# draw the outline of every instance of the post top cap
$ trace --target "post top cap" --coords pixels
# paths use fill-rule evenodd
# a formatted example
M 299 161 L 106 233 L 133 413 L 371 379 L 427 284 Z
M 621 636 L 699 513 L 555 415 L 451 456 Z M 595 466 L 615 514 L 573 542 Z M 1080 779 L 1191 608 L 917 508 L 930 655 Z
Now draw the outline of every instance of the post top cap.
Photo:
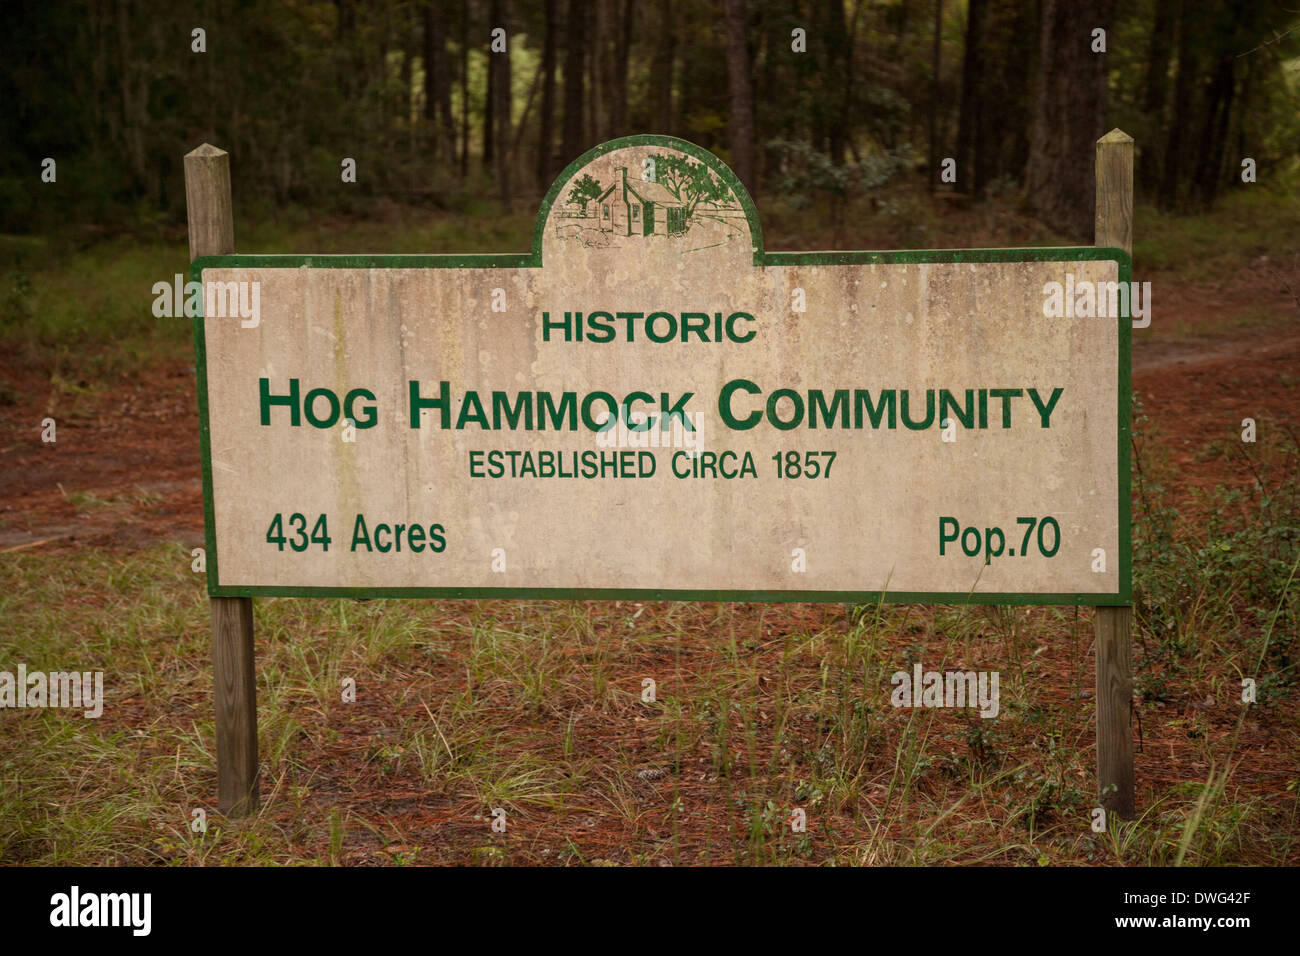
M 226 151 L 207 143 L 204 143 L 187 154 L 187 157 L 212 157 L 227 156 Z
M 1099 143 L 1133 143 L 1133 138 L 1118 128 L 1114 128 L 1098 140 Z

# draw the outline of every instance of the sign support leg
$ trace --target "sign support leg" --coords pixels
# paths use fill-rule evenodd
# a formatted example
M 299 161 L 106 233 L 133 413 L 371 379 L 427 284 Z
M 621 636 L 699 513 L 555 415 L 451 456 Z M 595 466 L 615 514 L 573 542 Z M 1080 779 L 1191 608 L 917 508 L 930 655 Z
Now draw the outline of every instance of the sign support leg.
M 1097 607 L 1094 617 L 1097 780 L 1101 807 L 1122 819 L 1131 819 L 1135 813 L 1135 787 L 1132 740 L 1132 678 L 1131 655 L 1132 606 Z M 1095 169 L 1096 200 L 1095 221 L 1095 245 L 1121 248 L 1132 255 L 1134 139 L 1116 128 L 1097 141 Z
M 1135 812 L 1135 787 L 1131 728 L 1132 698 L 1131 644 L 1132 606 L 1097 607 L 1094 620 L 1096 671 L 1096 735 L 1097 773 L 1100 803 L 1107 813 L 1131 820 Z
M 245 817 L 256 809 L 258 801 L 258 760 L 256 694 L 254 663 L 252 598 L 211 597 L 210 602 L 211 611 L 218 780 L 218 809 L 231 817 Z
M 214 683 L 216 744 L 218 773 L 218 809 L 231 817 L 242 817 L 254 812 L 258 803 L 258 758 L 252 598 L 210 597 Z M 232 202 L 228 153 L 204 143 L 184 157 L 190 256 L 192 260 L 200 256 L 234 253 Z

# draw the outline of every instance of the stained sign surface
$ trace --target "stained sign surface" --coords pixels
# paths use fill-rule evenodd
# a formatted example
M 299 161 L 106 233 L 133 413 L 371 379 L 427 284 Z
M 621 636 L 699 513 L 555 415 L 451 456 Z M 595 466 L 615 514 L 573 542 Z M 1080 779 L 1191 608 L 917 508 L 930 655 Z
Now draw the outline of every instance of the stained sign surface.
M 195 320 L 211 594 L 571 597 L 1120 604 L 1129 599 L 1129 381 L 1128 258 L 1121 250 L 1096 248 L 794 253 L 765 253 L 757 213 L 742 186 L 720 160 L 697 146 L 669 137 L 637 135 L 594 148 L 563 172 L 541 205 L 530 254 L 478 256 L 221 256 L 196 259 L 191 278 L 203 284 L 204 315 Z

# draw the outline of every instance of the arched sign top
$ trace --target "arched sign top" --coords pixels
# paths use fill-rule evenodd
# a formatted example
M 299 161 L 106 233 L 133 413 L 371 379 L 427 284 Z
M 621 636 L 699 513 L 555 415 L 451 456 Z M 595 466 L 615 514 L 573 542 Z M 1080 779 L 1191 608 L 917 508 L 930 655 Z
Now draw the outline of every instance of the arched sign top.
M 576 251 L 598 259 L 632 256 L 645 266 L 708 249 L 713 256 L 732 252 L 752 265 L 759 265 L 763 252 L 762 232 L 753 200 L 735 173 L 711 151 L 685 140 L 666 135 L 644 134 L 615 139 L 592 148 L 570 164 L 555 180 L 541 204 L 535 226 L 532 252 L 535 264 Z

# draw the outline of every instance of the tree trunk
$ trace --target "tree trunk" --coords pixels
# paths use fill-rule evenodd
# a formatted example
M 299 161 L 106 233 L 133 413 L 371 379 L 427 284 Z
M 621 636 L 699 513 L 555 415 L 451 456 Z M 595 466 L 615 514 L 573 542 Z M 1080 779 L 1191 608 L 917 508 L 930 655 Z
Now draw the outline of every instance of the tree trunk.
M 656 26 L 659 32 L 659 40 L 651 70 L 651 83 L 654 106 L 653 115 L 658 132 L 669 134 L 674 133 L 673 112 L 673 91 L 675 56 L 675 36 L 672 5 L 672 0 L 661 0 Z
M 1221 53 L 1212 81 L 1206 93 L 1206 106 L 1203 112 L 1203 124 L 1199 147 L 1197 151 L 1199 159 L 1196 175 L 1196 186 L 1200 199 L 1207 206 L 1212 203 L 1218 192 L 1224 148 L 1235 88 L 1234 59 L 1231 53 Z
M 542 98 L 539 122 L 539 137 L 535 169 L 537 187 L 543 191 L 548 187 L 556 171 L 553 166 L 554 140 L 554 107 L 555 93 L 557 10 L 558 0 L 544 0 L 544 33 L 542 59 Z
M 1040 38 L 1040 70 L 1027 176 L 1029 206 L 1036 216 L 1054 229 L 1075 240 L 1090 241 L 1094 230 L 1095 192 L 1094 168 L 1096 140 L 1104 133 L 1106 117 L 1106 58 L 1091 51 L 1093 28 L 1111 29 L 1114 0 L 1095 0 L 1089 4 L 1075 0 L 1044 0 Z
M 356 12 L 353 0 L 334 0 L 337 12 L 336 47 L 342 67 L 338 75 L 339 89 L 344 98 L 351 98 L 356 92 L 358 79 L 362 74 L 364 67 L 362 59 L 363 53 L 353 41 L 356 24 Z
M 980 128 L 984 113 L 983 92 L 983 64 L 984 24 L 987 0 L 969 0 L 968 18 L 965 42 L 960 113 L 956 152 L 957 168 L 957 190 L 966 193 L 977 193 L 983 185 L 978 176 L 980 145 Z
M 766 18 L 762 22 L 760 31 L 762 45 L 758 70 L 757 99 L 755 114 L 755 140 L 759 145 L 755 172 L 756 186 L 760 183 L 768 183 L 779 162 L 779 155 L 776 149 L 768 144 L 769 138 L 764 113 L 758 107 L 759 103 L 769 105 L 775 103 L 777 71 L 774 66 L 774 49 L 780 49 L 780 42 L 784 42 L 784 36 L 777 38 L 778 42 L 774 43 L 775 27 Z
M 1163 118 L 1168 88 L 1168 73 L 1173 45 L 1171 38 L 1174 33 L 1174 18 L 1178 0 L 1156 0 L 1154 18 L 1146 60 L 1148 65 L 1144 86 L 1143 107 L 1149 125 L 1147 139 L 1149 144 L 1140 152 L 1138 177 L 1144 189 L 1154 191 L 1158 186 L 1160 175 L 1160 140 L 1164 130 Z
M 434 24 L 435 12 L 435 4 L 430 2 L 425 4 L 422 10 L 423 23 L 424 103 L 423 115 L 431 127 L 435 127 L 437 115 L 436 77 L 439 64 Z
M 1178 44 L 1178 55 L 1174 105 L 1169 128 L 1169 134 L 1164 155 L 1164 164 L 1159 193 L 1159 205 L 1166 210 L 1172 209 L 1177 205 L 1182 174 L 1182 164 L 1185 145 L 1183 139 L 1184 126 L 1190 118 L 1192 85 L 1195 80 L 1195 66 L 1190 38 L 1191 30 L 1186 8 L 1186 0 L 1178 0 L 1177 22 Z
M 605 141 L 603 105 L 607 90 L 602 80 L 601 71 L 604 63 L 605 31 L 604 0 L 589 0 L 588 8 L 590 19 L 588 35 L 588 74 L 586 127 L 592 145 Z
M 460 23 L 461 75 L 461 121 L 460 172 L 462 180 L 468 173 L 469 135 L 470 130 L 469 107 L 468 61 L 469 53 L 468 43 L 469 21 L 469 0 L 463 0 Z
M 1246 119 L 1251 113 L 1252 103 L 1252 94 L 1253 60 L 1246 57 L 1245 74 L 1243 78 L 1241 93 L 1239 97 L 1240 108 L 1236 111 L 1235 130 L 1230 134 L 1230 138 L 1235 144 L 1236 154 L 1238 161 L 1247 156 Z
M 375 142 L 379 152 L 387 154 L 390 148 L 390 130 L 394 127 L 390 120 L 392 105 L 388 82 L 388 65 L 391 34 L 391 10 L 383 7 L 382 27 L 379 32 L 377 54 L 372 61 L 372 71 L 369 76 L 367 86 L 380 92 L 377 98 L 378 108 Z M 387 179 L 388 169 L 385 165 L 376 171 L 380 177 Z M 370 188 L 372 179 L 367 176 L 365 188 Z
M 995 177 L 1008 177 L 1023 183 L 1029 151 L 1029 136 L 1033 113 L 1033 78 L 1037 73 L 1037 47 L 1033 45 L 1026 51 L 1023 37 L 1037 36 L 1037 0 L 995 0 L 992 17 L 986 21 L 984 34 L 991 50 L 989 60 L 1002 60 L 1001 69 L 994 70 L 992 79 L 996 86 L 988 88 L 989 72 L 985 73 L 986 84 L 983 99 L 985 104 L 997 103 L 997 110 L 986 109 L 981 123 L 979 154 L 987 158 L 987 172 L 976 171 L 982 189 Z
M 829 69 L 829 63 L 827 57 L 829 42 L 825 39 L 827 35 L 822 19 L 825 12 L 825 3 L 813 1 L 809 14 L 808 37 L 808 51 L 800 55 L 800 59 L 811 58 L 816 72 L 817 82 L 822 86 L 821 94 L 812 97 L 808 111 L 810 120 L 809 137 L 809 145 L 812 150 L 824 153 L 828 152 L 826 140 L 827 122 L 824 90 Z
M 415 156 L 418 109 L 414 80 L 414 63 L 420 44 L 413 11 L 407 8 L 407 22 L 403 31 L 401 78 L 402 86 L 402 96 L 400 101 L 402 109 L 401 125 L 407 130 L 407 146 L 411 156 Z
M 517 122 L 513 123 L 514 131 L 510 140 L 508 155 L 513 159 L 518 156 L 519 146 L 532 113 L 532 108 L 542 81 L 542 67 L 539 62 L 530 85 L 524 108 Z
M 724 20 L 726 43 L 726 55 L 730 101 L 729 133 L 731 152 L 731 167 L 752 196 L 754 192 L 754 144 L 753 95 L 751 81 L 750 58 L 746 44 L 745 27 L 745 0 L 724 0 Z
M 507 213 L 511 210 L 512 196 L 510 173 L 511 109 L 512 80 L 510 47 L 513 41 L 510 35 L 508 0 L 492 0 L 490 9 L 493 29 L 500 27 L 506 34 L 506 50 L 490 54 L 491 72 L 495 77 L 492 87 L 493 111 L 495 122 L 494 136 L 496 140 L 495 157 L 496 172 L 501 201 Z
M 583 118 L 584 47 L 586 42 L 585 20 L 586 0 L 568 0 L 567 30 L 565 60 L 563 73 L 564 85 L 564 113 L 562 137 L 562 162 L 566 164 L 576 158 L 585 148 L 586 140 Z
M 844 131 L 844 139 L 853 154 L 854 162 L 862 162 L 851 135 L 855 124 L 853 95 L 857 79 L 855 75 L 855 53 L 860 24 L 859 19 L 867 5 L 865 0 L 857 0 L 848 30 L 844 64 L 844 77 L 840 115 L 841 126 Z M 889 142 L 888 147 L 892 149 L 894 144 Z
M 614 137 L 628 135 L 628 74 L 635 12 L 637 8 L 633 0 L 622 0 L 621 9 L 618 14 L 618 29 L 614 61 L 612 65 L 613 81 L 611 104 L 611 125 L 610 134 Z
M 938 139 L 939 92 L 941 65 L 941 32 L 943 0 L 935 0 L 933 25 L 931 94 L 929 107 L 928 126 L 929 148 L 930 188 L 933 192 L 939 182 L 940 149 Z
M 840 167 L 844 164 L 847 138 L 847 123 L 842 111 L 844 91 L 848 84 L 848 44 L 847 27 L 844 16 L 843 0 L 825 0 L 826 18 L 826 30 L 829 64 L 827 98 L 828 111 L 826 129 L 827 153 L 832 163 Z M 832 108 L 831 100 L 838 102 L 839 108 Z
M 454 160 L 454 123 L 451 111 L 451 95 L 450 70 L 447 52 L 447 35 L 445 13 L 440 2 L 429 2 L 424 5 L 424 58 L 425 70 L 424 85 L 425 97 L 424 116 L 430 122 L 432 144 L 431 158 L 436 158 L 441 147 L 445 149 L 449 158 Z
M 483 170 L 492 171 L 495 166 L 495 154 L 496 136 L 495 111 L 498 97 L 497 93 L 498 71 L 494 62 L 502 55 L 492 51 L 490 44 L 490 31 L 499 25 L 499 0 L 492 0 L 489 6 L 488 28 L 489 40 L 486 63 L 486 87 L 483 104 L 482 129 L 482 152 L 481 159 Z

